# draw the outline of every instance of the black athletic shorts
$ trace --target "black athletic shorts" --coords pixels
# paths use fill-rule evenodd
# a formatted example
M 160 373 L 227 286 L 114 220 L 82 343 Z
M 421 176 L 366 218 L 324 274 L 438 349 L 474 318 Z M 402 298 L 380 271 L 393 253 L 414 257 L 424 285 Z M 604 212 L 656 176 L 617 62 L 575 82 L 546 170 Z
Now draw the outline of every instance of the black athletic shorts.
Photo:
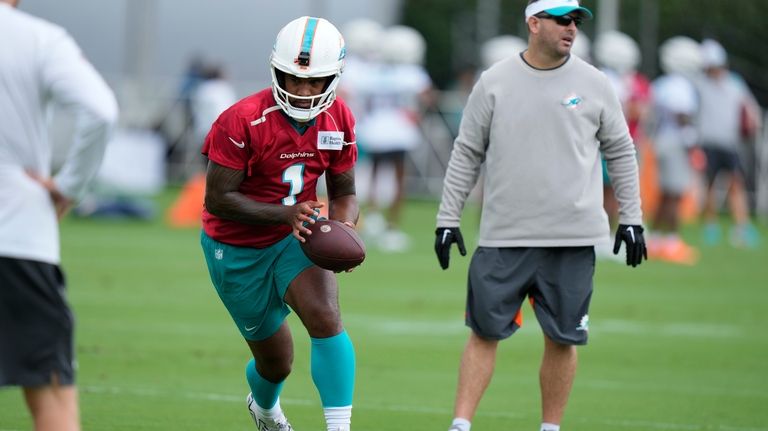
M 707 180 L 709 185 L 713 184 L 718 174 L 723 171 L 733 174 L 733 173 L 744 176 L 744 170 L 740 160 L 740 156 L 736 150 L 729 150 L 715 147 L 703 146 L 702 148 L 706 157 L 706 170 Z
M 58 383 L 62 385 L 74 385 L 73 342 L 74 318 L 66 299 L 65 280 L 60 268 L 56 265 L 34 261 L 0 257 L 0 386 L 14 386 L 33 387 L 50 385 L 54 374 L 58 375 Z
M 588 311 L 593 289 L 593 279 L 595 268 L 594 246 L 583 247 L 511 248 L 478 247 L 473 256 L 469 271 L 466 310 L 466 324 L 480 337 L 499 340 L 511 336 L 522 324 L 522 304 L 527 297 L 531 302 L 538 321 L 544 333 L 555 342 L 568 345 L 582 345 L 587 343 L 588 323 Z
M 377 152 L 369 152 L 368 154 L 371 160 L 379 162 L 397 162 L 405 160 L 407 152 L 404 150 L 389 150 L 391 151 Z

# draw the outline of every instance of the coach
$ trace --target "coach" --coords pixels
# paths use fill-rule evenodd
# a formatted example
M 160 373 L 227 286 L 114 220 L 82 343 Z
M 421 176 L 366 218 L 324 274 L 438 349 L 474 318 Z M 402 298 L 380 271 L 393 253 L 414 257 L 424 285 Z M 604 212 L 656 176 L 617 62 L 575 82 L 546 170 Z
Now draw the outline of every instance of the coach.
M 618 99 L 604 74 L 571 53 L 581 22 L 593 14 L 574 0 L 531 0 L 524 13 L 530 35 L 527 50 L 499 62 L 483 73 L 471 92 L 450 159 L 437 218 L 435 248 L 441 268 L 448 268 L 451 244 L 456 242 L 462 255 L 466 253 L 459 227 L 464 204 L 484 166 L 483 200 L 478 247 L 470 263 L 465 321 L 472 331 L 462 357 L 453 422 L 449 430 L 468 431 L 479 402 L 492 377 L 498 342 L 511 336 L 522 324 L 521 305 L 528 296 L 544 335 L 544 350 L 540 373 L 542 408 L 542 431 L 558 431 L 575 374 L 577 359 L 576 345 L 586 345 L 595 261 L 594 245 L 610 236 L 608 222 L 603 206 L 600 152 L 604 155 L 620 206 L 619 227 L 613 252 L 617 254 L 622 241 L 626 244 L 627 264 L 635 267 L 645 258 L 637 165 L 634 146 Z

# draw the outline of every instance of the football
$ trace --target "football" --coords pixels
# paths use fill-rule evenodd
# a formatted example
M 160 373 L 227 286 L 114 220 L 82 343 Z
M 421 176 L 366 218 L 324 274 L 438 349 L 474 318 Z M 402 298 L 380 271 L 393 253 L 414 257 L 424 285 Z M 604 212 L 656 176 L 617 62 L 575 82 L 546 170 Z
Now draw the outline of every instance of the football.
M 336 272 L 346 271 L 361 264 L 365 258 L 365 245 L 353 228 L 339 221 L 322 219 L 308 226 L 312 234 L 305 236 L 306 241 L 301 244 L 301 248 L 309 259 L 319 267 Z

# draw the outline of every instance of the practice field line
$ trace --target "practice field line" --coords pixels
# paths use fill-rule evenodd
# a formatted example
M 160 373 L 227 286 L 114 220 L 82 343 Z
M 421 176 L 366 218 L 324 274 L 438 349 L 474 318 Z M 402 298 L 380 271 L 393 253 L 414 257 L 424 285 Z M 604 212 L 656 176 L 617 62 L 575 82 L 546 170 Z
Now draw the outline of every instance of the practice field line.
M 596 316 L 590 320 L 590 333 L 594 336 L 605 335 L 627 335 L 648 336 L 678 339 L 749 339 L 755 337 L 754 328 L 750 328 L 731 324 L 722 324 L 703 322 L 680 322 L 660 323 L 632 320 L 610 319 L 601 319 Z M 442 337 L 465 337 L 469 330 L 464 324 L 463 317 L 457 314 L 456 319 L 397 319 L 364 315 L 347 314 L 343 317 L 345 324 L 350 328 L 363 330 L 369 333 L 387 336 L 395 335 L 408 337 L 417 336 Z M 113 332 L 134 332 L 138 330 L 170 336 L 186 336 L 192 334 L 209 336 L 216 335 L 229 330 L 230 324 L 209 325 L 184 323 L 172 324 L 166 323 L 136 322 L 126 325 L 122 322 L 106 323 Z M 540 336 L 538 325 L 531 310 L 526 310 L 526 316 L 530 316 L 515 336 L 521 337 Z
M 624 420 L 620 421 L 605 419 L 579 417 L 572 420 L 585 424 L 606 425 L 621 429 L 634 430 L 691 431 L 768 431 L 768 428 L 738 427 L 725 425 L 670 423 L 647 421 Z M 93 386 L 83 386 L 80 390 L 86 393 L 93 393 L 147 397 L 170 398 L 178 397 L 188 399 L 203 400 L 232 403 L 245 403 L 244 397 L 227 394 L 192 392 L 167 391 L 154 388 L 128 388 Z M 434 415 L 442 415 L 449 418 L 452 413 L 451 408 L 437 408 L 399 405 L 375 405 L 358 403 L 354 405 L 355 411 L 365 410 L 410 413 L 418 413 Z M 317 400 L 281 397 L 280 402 L 284 405 L 310 406 L 319 404 Z M 482 416 L 501 418 L 518 419 L 526 417 L 526 415 L 512 412 L 492 411 L 482 411 Z M 22 431 L 20 430 L 8 430 L 0 429 L 0 431 Z
M 603 334 L 652 335 L 658 337 L 681 338 L 721 338 L 726 339 L 745 338 L 750 336 L 745 328 L 737 325 L 700 322 L 689 322 L 655 323 L 632 320 L 608 319 L 601 320 L 597 317 L 590 320 L 590 332 L 594 335 Z M 371 332 L 389 335 L 419 336 L 423 335 L 436 336 L 454 336 L 469 333 L 460 317 L 454 320 L 398 319 L 373 317 L 365 315 L 346 314 L 343 319 L 347 324 Z M 539 335 L 539 331 L 530 331 L 531 326 L 538 328 L 535 319 L 529 319 L 520 331 L 520 335 Z

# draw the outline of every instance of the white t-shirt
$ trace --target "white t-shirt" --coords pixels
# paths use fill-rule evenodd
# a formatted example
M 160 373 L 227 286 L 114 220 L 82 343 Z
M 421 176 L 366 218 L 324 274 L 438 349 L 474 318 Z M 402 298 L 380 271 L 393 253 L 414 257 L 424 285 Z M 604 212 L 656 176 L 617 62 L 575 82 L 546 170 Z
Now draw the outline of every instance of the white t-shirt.
M 357 122 L 357 137 L 359 145 L 365 150 L 371 152 L 408 151 L 414 149 L 422 140 L 418 122 L 418 114 L 420 110 L 420 95 L 431 87 L 431 81 L 425 70 L 420 66 L 403 64 L 380 64 L 369 68 L 367 79 L 358 83 L 358 96 L 363 98 L 366 112 Z
M 75 115 L 76 126 L 75 137 L 63 165 L 53 180 L 60 191 L 70 198 L 77 199 L 83 194 L 88 183 L 98 170 L 109 134 L 117 117 L 117 106 L 113 93 L 92 66 L 83 56 L 78 46 L 64 29 L 18 10 L 5 3 L 0 3 L 0 40 L 6 41 L 0 45 L 0 163 L 0 256 L 34 260 L 56 264 L 60 261 L 58 222 L 49 193 L 28 175 L 28 171 L 45 178 L 51 177 L 52 149 L 47 134 L 47 115 L 49 107 L 58 106 L 71 110 Z
M 196 88 L 192 94 L 191 98 L 195 129 L 195 133 L 196 139 L 195 144 L 201 146 L 204 139 L 213 124 L 222 112 L 237 102 L 237 97 L 233 87 L 229 82 L 223 79 L 209 79 L 201 82 Z
M 697 140 L 696 131 L 694 125 L 681 125 L 678 120 L 679 115 L 684 115 L 694 119 L 699 109 L 699 99 L 695 88 L 690 79 L 678 74 L 673 74 L 662 76 L 653 81 L 652 85 L 654 97 L 654 110 L 657 126 L 655 143 L 656 147 L 674 145 L 686 148 L 695 145 Z
M 752 96 L 745 82 L 736 75 L 729 72 L 717 79 L 703 75 L 694 81 L 700 100 L 700 107 L 697 124 L 701 145 L 707 147 L 713 147 L 730 150 L 737 150 L 741 142 L 741 123 L 742 109 L 753 100 Z

